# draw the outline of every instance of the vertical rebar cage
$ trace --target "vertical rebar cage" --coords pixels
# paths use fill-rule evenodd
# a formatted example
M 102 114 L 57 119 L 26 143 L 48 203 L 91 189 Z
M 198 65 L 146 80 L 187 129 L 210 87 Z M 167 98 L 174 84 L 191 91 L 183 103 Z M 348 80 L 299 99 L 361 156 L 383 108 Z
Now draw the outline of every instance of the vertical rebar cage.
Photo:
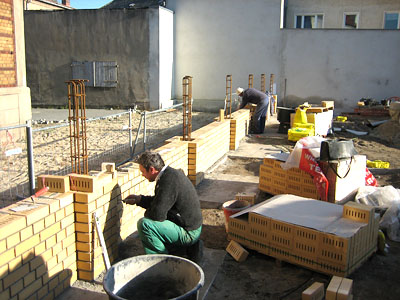
M 71 167 L 73 173 L 82 174 L 88 174 L 88 159 L 87 146 L 86 123 L 86 105 L 85 83 L 89 80 L 79 79 L 67 81 L 68 89 L 69 124 L 70 134 L 70 145 Z
M 184 77 L 183 78 L 183 91 L 182 95 L 183 105 L 183 141 L 187 141 L 191 140 L 192 122 L 192 77 L 190 76 L 186 76 Z
M 229 119 L 231 118 L 232 108 L 232 75 L 227 75 L 226 78 L 226 89 L 225 108 L 225 117 Z
M 253 74 L 249 74 L 249 79 L 248 86 L 249 88 L 253 88 L 253 83 L 254 75 Z
M 274 74 L 270 74 L 270 86 L 269 91 L 272 96 L 273 93 L 273 89 L 274 79 L 275 75 Z
M 265 74 L 261 74 L 261 91 L 265 93 L 266 91 L 266 76 Z

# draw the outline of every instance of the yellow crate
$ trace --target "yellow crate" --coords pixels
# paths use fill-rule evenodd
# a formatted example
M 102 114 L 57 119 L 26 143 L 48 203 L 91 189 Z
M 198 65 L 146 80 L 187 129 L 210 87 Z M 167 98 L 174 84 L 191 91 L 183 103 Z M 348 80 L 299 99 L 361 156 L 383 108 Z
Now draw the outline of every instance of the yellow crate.
M 314 136 L 315 134 L 313 129 L 308 128 L 302 129 L 304 128 L 292 128 L 288 130 L 288 140 L 293 141 L 297 141 L 302 138 L 305 137 L 310 136 Z
M 379 160 L 375 160 L 373 161 L 367 160 L 367 167 L 372 168 L 388 168 L 390 167 L 390 163 L 388 162 L 383 161 Z

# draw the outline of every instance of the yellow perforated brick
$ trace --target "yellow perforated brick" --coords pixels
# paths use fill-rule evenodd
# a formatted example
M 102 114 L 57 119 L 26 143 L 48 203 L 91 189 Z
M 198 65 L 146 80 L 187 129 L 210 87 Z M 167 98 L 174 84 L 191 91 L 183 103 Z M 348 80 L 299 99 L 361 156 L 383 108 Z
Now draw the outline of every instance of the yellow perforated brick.
M 67 176 L 47 175 L 40 175 L 42 176 L 38 176 L 37 180 L 38 184 L 38 189 L 40 189 L 44 187 L 44 186 L 49 187 L 49 191 L 51 192 L 55 192 L 64 193 L 69 191 L 70 189 L 70 184 L 69 177 Z
M 246 250 L 238 243 L 232 240 L 231 240 L 226 249 L 226 250 L 235 260 L 239 262 L 243 262 L 247 258 L 248 254 L 249 254 L 247 250 Z
M 325 295 L 324 290 L 324 284 L 320 282 L 314 282 L 312 285 L 302 292 L 302 300 L 321 300 L 323 299 Z
M 361 204 L 354 202 L 349 202 L 344 205 L 343 212 L 343 217 L 346 218 L 360 222 L 367 223 L 372 223 L 373 217 L 374 217 L 375 209 L 374 207 Z

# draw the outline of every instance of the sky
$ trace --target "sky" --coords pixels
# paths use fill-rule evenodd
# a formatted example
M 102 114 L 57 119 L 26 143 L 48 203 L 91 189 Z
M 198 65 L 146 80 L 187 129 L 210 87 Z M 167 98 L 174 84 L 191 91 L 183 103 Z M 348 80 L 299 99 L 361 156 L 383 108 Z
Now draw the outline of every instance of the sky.
M 108 3 L 112 1 L 113 0 L 70 0 L 70 6 L 77 9 L 94 9 L 99 8 Z

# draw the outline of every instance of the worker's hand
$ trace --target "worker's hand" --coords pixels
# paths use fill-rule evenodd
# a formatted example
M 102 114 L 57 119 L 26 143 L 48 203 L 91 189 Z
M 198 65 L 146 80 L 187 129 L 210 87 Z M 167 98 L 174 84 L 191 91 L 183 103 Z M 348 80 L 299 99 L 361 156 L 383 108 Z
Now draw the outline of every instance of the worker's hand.
M 130 195 L 124 199 L 123 202 L 127 204 L 133 205 L 137 205 L 140 201 L 141 199 L 141 195 Z

